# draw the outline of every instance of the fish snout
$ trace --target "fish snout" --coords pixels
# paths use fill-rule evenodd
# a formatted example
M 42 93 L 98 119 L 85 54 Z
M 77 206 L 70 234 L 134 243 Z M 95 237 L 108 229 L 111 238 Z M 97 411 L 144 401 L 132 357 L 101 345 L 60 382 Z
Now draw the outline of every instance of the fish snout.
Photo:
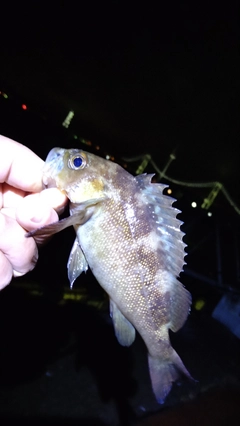
M 48 154 L 45 162 L 48 164 L 49 163 L 51 163 L 57 161 L 59 157 L 63 156 L 64 152 L 64 149 L 62 148 L 56 147 L 52 149 Z
M 66 151 L 62 148 L 60 148 L 56 147 L 58 148 L 53 148 L 49 153 L 46 159 L 44 168 L 43 169 L 43 175 L 42 180 L 44 189 L 45 188 L 52 188 L 57 186 L 56 183 L 56 178 L 58 174 L 62 169 L 64 165 L 63 160 L 64 152 Z

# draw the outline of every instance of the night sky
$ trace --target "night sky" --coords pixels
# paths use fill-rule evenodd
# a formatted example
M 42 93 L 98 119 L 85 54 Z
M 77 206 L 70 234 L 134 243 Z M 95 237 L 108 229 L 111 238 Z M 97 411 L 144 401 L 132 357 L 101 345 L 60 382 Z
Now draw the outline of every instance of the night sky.
M 237 1 L 224 6 L 187 1 L 181 2 L 168 2 L 167 6 L 156 6 L 154 2 L 123 2 L 115 1 L 79 3 L 78 11 L 67 2 L 59 2 L 59 6 L 53 11 L 40 1 L 34 2 L 34 6 L 25 6 L 26 1 L 13 8 L 3 10 L 1 18 L 1 60 L 0 81 L 4 89 L 16 95 L 38 112 L 60 125 L 70 109 L 76 113 L 71 125 L 71 130 L 98 143 L 103 143 L 115 154 L 127 157 L 149 152 L 159 168 L 163 168 L 174 149 L 177 157 L 168 170 L 169 175 L 180 180 L 199 181 L 221 181 L 236 200 L 240 201 L 240 191 L 237 183 L 240 177 L 239 158 L 239 40 Z M 45 152 L 60 143 L 55 139 Z

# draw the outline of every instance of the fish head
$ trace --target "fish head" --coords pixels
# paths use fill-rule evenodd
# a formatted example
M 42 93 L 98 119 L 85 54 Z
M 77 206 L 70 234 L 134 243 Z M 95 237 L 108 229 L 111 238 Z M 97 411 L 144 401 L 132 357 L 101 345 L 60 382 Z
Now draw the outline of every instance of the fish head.
M 99 199 L 106 198 L 109 186 L 115 174 L 115 170 L 118 165 L 112 162 L 106 160 L 93 154 L 85 152 L 79 149 L 75 149 L 53 148 L 49 153 L 46 160 L 43 172 L 43 183 L 45 188 L 56 187 L 67 195 L 67 196 L 72 203 L 82 203 L 92 199 Z

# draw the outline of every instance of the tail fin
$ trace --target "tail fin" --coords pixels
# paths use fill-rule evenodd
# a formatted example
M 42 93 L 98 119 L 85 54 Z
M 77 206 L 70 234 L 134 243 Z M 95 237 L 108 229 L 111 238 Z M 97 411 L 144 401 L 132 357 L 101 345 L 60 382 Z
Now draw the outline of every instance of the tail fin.
M 169 359 L 164 359 L 153 357 L 149 354 L 148 357 L 149 369 L 152 385 L 153 390 L 158 403 L 163 404 L 167 396 L 171 389 L 173 381 L 174 383 L 180 375 L 183 374 L 190 379 L 193 380 L 190 374 L 185 367 L 182 361 L 174 349 Z

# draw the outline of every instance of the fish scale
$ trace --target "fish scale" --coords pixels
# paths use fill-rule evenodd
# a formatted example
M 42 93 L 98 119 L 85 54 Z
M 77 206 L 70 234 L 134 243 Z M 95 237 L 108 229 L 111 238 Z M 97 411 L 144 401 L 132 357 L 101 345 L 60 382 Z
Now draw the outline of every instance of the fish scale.
M 182 374 L 192 379 L 177 353 L 173 348 L 169 339 L 169 329 L 176 331 L 180 329 L 186 320 L 190 309 L 191 301 L 190 293 L 184 288 L 177 278 L 184 265 L 185 245 L 182 239 L 184 235 L 180 228 L 181 223 L 176 217 L 179 211 L 172 207 L 173 200 L 161 193 L 166 185 L 151 183 L 152 175 L 133 176 L 117 164 L 78 149 L 53 148 L 47 157 L 43 176 L 43 181 L 46 187 L 55 186 L 65 193 L 70 201 L 70 217 L 28 234 L 35 237 L 46 237 L 73 225 L 76 232 L 76 238 L 68 260 L 68 274 L 71 286 L 79 275 L 90 267 L 97 280 L 110 297 L 110 314 L 112 318 L 116 336 L 120 344 L 128 347 L 135 340 L 135 329 L 139 332 L 147 347 L 149 368 L 153 391 L 159 403 L 163 403 L 177 377 Z
M 131 311 L 128 306 L 134 307 L 135 296 L 139 297 L 139 315 L 143 315 L 145 302 L 144 298 L 141 294 L 141 282 L 139 279 L 139 273 L 137 265 L 138 261 L 136 253 L 135 247 L 131 247 L 131 242 L 132 236 L 130 228 L 124 219 L 124 209 L 115 209 L 113 215 L 107 204 L 105 208 L 108 210 L 108 213 L 111 217 L 111 221 L 107 220 L 107 227 L 102 215 L 98 219 L 94 225 L 89 221 L 84 227 L 79 227 L 77 234 L 83 251 L 86 255 L 87 260 L 90 267 L 97 279 L 112 298 L 118 299 L 118 305 L 121 305 L 121 300 L 123 297 L 123 303 L 122 310 L 127 311 L 130 316 Z M 117 238 L 113 232 L 117 226 L 121 228 L 124 238 L 124 245 L 122 242 L 122 235 L 119 239 L 119 231 Z M 106 231 L 112 237 L 107 239 Z M 92 243 L 93 239 L 95 242 L 94 247 Z M 116 247 L 113 252 L 113 245 Z

